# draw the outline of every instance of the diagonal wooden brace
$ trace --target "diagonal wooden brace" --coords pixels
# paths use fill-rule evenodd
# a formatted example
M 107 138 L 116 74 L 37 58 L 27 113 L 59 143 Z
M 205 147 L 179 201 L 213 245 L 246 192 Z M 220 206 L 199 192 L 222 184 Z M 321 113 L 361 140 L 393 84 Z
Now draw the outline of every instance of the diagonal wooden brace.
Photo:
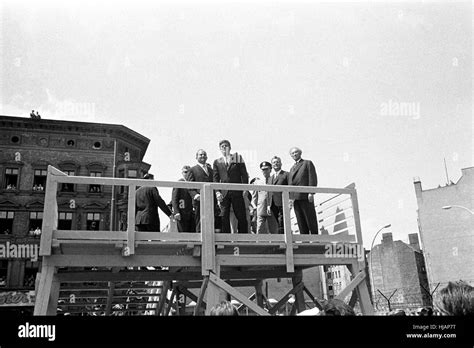
M 351 292 L 363 281 L 365 281 L 365 279 L 366 275 L 364 270 L 361 270 L 347 286 L 336 296 L 336 299 L 342 300 Z
M 260 307 L 253 302 L 251 302 L 248 298 L 238 291 L 229 285 L 224 281 L 216 276 L 210 272 L 209 279 L 212 283 L 228 293 L 229 294 L 236 299 L 258 314 L 264 316 L 269 316 L 270 314 Z

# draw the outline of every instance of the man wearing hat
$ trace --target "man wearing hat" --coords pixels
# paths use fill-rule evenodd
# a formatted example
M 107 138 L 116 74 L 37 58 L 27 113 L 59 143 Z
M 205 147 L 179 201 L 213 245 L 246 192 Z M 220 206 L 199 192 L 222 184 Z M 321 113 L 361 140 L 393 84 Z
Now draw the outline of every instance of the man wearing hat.
M 155 231 L 160 232 L 160 221 L 158 211 L 158 206 L 171 220 L 173 217 L 171 211 L 165 202 L 161 197 L 156 187 L 146 186 L 141 186 L 136 192 L 136 212 L 135 223 L 137 231 Z M 144 175 L 144 179 L 153 180 L 154 176 L 148 173 Z
M 257 213 L 257 234 L 262 234 L 269 233 L 274 234 L 278 233 L 278 223 L 276 219 L 271 210 L 273 193 L 265 191 L 259 191 L 255 190 L 252 196 L 252 206 L 256 209 Z M 259 185 L 270 185 L 271 181 L 270 174 L 272 167 L 270 163 L 265 161 L 260 164 L 260 169 L 262 170 L 263 180 L 258 181 L 254 182 Z

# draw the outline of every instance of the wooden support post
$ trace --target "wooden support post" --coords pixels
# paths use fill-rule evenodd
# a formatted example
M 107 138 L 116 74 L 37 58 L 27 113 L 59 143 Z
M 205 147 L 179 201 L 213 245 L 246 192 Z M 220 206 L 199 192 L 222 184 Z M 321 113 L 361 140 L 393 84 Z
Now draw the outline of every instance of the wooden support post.
M 171 310 L 171 308 L 173 305 L 174 299 L 176 295 L 177 291 L 176 287 L 173 287 L 172 294 L 171 294 L 167 309 L 166 308 L 165 316 L 168 316 Z
M 39 256 L 46 256 L 51 255 L 53 230 L 57 229 L 58 218 L 57 195 L 57 188 L 58 184 L 55 179 L 56 176 L 66 176 L 66 174 L 49 165 L 45 191 L 45 209 L 45 213 L 43 217 L 40 249 Z
M 46 314 L 50 316 L 56 316 L 57 314 L 57 309 L 59 296 L 60 286 L 60 282 L 55 273 L 53 276 L 49 298 L 49 300 Z
M 355 288 L 355 290 L 359 299 L 359 302 L 362 314 L 367 315 L 373 315 L 374 311 L 372 303 L 371 303 L 367 285 L 365 279 L 365 271 L 364 273 L 364 277 Z M 360 270 L 360 263 L 356 262 L 347 267 L 355 278 L 359 272 L 364 270 Z
M 357 240 L 358 245 L 363 245 L 362 237 L 361 226 L 359 211 L 357 192 L 354 187 L 352 194 L 351 192 L 351 200 L 353 212 L 353 216 L 355 225 Z
M 202 249 L 202 275 L 205 276 L 211 271 L 215 272 L 216 265 L 215 256 L 214 226 L 214 194 L 210 184 L 205 184 L 203 187 L 201 197 L 201 227 Z
M 226 299 L 226 292 L 221 288 L 214 283 L 209 281 L 207 288 L 206 297 L 206 310 L 205 315 L 209 315 L 211 309 L 218 304 Z M 211 281 L 211 277 L 215 278 L 220 276 L 220 266 L 216 264 L 216 273 L 209 273 L 209 278 Z
M 179 316 L 184 315 L 184 311 L 186 303 L 184 302 L 182 305 L 180 302 L 182 294 L 184 296 L 181 292 L 179 287 L 177 287 L 176 292 L 175 311 L 176 315 Z
M 264 306 L 264 301 L 262 289 L 263 282 L 264 281 L 260 280 L 255 285 L 256 292 L 256 296 L 257 304 L 258 306 L 263 308 Z
M 305 309 L 305 305 L 304 294 L 301 287 L 301 289 L 296 292 L 295 293 L 295 303 L 298 313 L 304 311 Z M 294 287 L 302 283 L 304 288 L 302 272 L 301 270 L 297 270 L 295 276 L 292 277 L 292 282 Z
M 203 302 L 204 296 L 206 292 L 207 287 L 209 282 L 209 276 L 205 276 L 202 283 L 198 299 L 196 301 L 196 307 L 195 307 L 193 315 L 196 316 L 199 314 L 201 306 Z M 206 308 L 208 307 L 206 304 Z
M 159 302 L 157 306 L 155 313 L 156 316 L 160 316 L 162 314 L 164 306 L 166 302 L 167 295 L 168 289 L 169 289 L 171 285 L 171 281 L 163 281 L 162 289 L 161 290 Z
M 107 301 L 106 305 L 105 316 L 109 316 L 111 312 L 112 307 L 113 297 L 115 290 L 115 283 L 110 281 L 108 283 L 108 294 Z M 112 268 L 112 273 L 118 273 L 120 269 L 119 267 L 116 267 Z
M 284 227 L 284 231 L 286 247 L 286 265 L 288 274 L 294 272 L 293 245 L 293 235 L 291 227 L 291 220 L 289 204 L 289 192 L 285 191 L 282 193 L 283 203 L 282 201 L 283 207 Z
M 36 297 L 34 311 L 34 316 L 44 315 L 48 315 L 48 310 L 51 292 L 53 280 L 53 278 L 55 271 L 55 266 L 49 264 L 47 257 L 44 257 L 41 271 L 40 280 Z
M 127 244 L 126 249 L 123 254 L 125 256 L 129 256 L 135 254 L 135 230 L 136 228 L 135 223 L 135 219 L 136 189 L 136 185 L 130 185 L 128 193 L 128 207 L 127 230 Z

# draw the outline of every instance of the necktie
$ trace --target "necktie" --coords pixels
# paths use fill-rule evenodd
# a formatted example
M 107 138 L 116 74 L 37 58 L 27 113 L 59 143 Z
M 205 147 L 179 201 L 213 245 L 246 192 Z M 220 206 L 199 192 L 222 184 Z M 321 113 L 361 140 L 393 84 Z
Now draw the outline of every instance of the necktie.
M 204 165 L 203 168 L 207 176 L 208 174 L 209 176 L 209 173 L 206 165 Z

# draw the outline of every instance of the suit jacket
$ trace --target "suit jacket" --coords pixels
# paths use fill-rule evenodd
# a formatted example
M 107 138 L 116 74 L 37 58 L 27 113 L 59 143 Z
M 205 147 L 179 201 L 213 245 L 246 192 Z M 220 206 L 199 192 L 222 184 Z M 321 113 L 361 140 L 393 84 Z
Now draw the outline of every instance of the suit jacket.
M 271 184 L 274 185 L 288 185 L 288 179 L 289 173 L 283 170 L 281 170 L 277 176 L 272 176 Z M 282 205 L 282 194 L 279 192 L 273 192 L 273 202 L 276 206 L 281 207 Z
M 252 204 L 257 210 L 257 216 L 269 216 L 267 212 L 267 207 L 271 207 L 273 194 L 272 192 L 262 191 L 253 191 L 252 196 Z
M 309 160 L 302 160 L 294 164 L 289 173 L 288 178 L 288 184 L 295 186 L 317 186 L 317 176 L 314 164 Z M 290 193 L 290 198 L 297 200 L 307 200 L 308 193 L 296 193 L 292 192 L 294 193 Z
M 192 167 L 189 171 L 186 179 L 187 181 L 202 182 L 213 182 L 213 171 L 212 167 L 208 164 L 206 162 L 206 166 L 209 174 L 206 174 L 202 167 L 198 164 Z M 200 194 L 199 190 L 193 189 L 189 189 L 189 193 L 193 199 L 196 194 Z
M 174 214 L 180 213 L 183 217 L 189 217 L 193 214 L 192 198 L 190 194 L 188 189 L 180 188 L 173 188 L 172 193 L 172 205 Z M 182 178 L 178 181 L 185 181 Z
M 249 178 L 245 163 L 240 155 L 234 152 L 231 157 L 230 163 L 227 169 L 224 157 L 215 160 L 213 164 L 213 181 L 220 183 L 231 183 L 248 184 Z M 222 195 L 225 196 L 228 191 L 222 190 Z
M 159 194 L 157 187 L 140 187 L 136 192 L 136 219 L 135 224 L 138 225 L 143 224 L 148 225 L 152 225 L 159 224 L 160 221 L 157 208 L 159 207 L 167 216 L 171 215 L 172 213 L 164 201 Z

